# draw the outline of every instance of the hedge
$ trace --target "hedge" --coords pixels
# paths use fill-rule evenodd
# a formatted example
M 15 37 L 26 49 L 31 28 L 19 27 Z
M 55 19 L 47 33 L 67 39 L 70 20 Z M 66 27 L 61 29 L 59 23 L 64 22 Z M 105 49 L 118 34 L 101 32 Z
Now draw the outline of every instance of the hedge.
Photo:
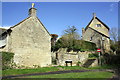
M 68 48 L 68 51 L 74 50 L 75 51 L 95 51 L 96 49 L 96 44 L 94 43 L 82 40 L 75 40 L 73 45 L 72 46 L 70 45 L 65 45 L 62 40 L 63 39 L 59 39 L 56 43 L 55 46 L 52 46 L 51 51 L 56 51 L 60 48 Z
M 12 60 L 14 56 L 14 53 L 8 52 L 1 52 L 2 54 L 2 68 L 3 70 L 8 69 L 12 68 L 11 67 L 10 65 L 12 62 Z

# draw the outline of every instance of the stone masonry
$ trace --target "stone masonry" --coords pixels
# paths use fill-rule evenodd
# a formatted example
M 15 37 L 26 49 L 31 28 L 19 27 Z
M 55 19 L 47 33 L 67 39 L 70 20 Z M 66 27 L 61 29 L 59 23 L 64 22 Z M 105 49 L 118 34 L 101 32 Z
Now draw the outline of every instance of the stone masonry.
M 92 19 L 85 29 L 83 27 L 82 32 L 82 39 L 86 41 L 90 41 L 91 42 L 96 43 L 97 47 L 97 48 L 101 48 L 103 51 L 108 52 L 110 51 L 110 42 L 109 31 L 109 27 L 107 27 L 107 25 L 103 23 L 100 19 L 97 18 L 95 14 L 94 15 Z
M 7 39 L 6 43 L 4 48 L 0 49 L 0 51 L 12 52 L 15 53 L 14 58 L 13 60 L 16 65 L 20 67 L 24 66 L 25 67 L 31 67 L 38 66 L 43 67 L 51 65 L 51 37 L 49 33 L 41 22 L 37 17 L 36 14 L 36 10 L 35 8 L 31 8 L 29 11 L 29 14 L 30 16 L 16 25 L 8 29 L 4 34 L 5 35 L 0 36 L 1 37 L 2 37 L 6 36 L 7 37 L 3 39 Z

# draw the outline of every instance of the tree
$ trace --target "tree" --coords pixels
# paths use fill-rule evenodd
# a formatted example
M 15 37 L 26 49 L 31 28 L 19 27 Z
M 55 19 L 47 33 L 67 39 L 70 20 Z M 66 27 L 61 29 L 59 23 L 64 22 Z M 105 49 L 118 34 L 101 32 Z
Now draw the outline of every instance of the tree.
M 76 27 L 74 26 L 70 27 L 70 26 L 65 30 L 64 31 L 64 35 L 63 33 L 62 38 L 64 46 L 69 48 L 73 49 L 74 45 L 75 47 L 76 41 L 76 40 L 80 40 L 80 36 L 77 31 L 78 31 Z
M 110 46 L 113 52 L 116 53 L 116 52 L 119 48 L 117 47 L 119 46 L 118 43 L 119 43 L 118 38 L 119 38 L 118 33 L 118 28 L 114 27 L 115 28 L 111 28 L 110 32 L 110 36 L 112 40 L 111 41 L 111 45 Z
M 58 35 L 56 34 L 51 34 L 51 45 L 54 46 L 55 46 L 55 43 L 58 37 Z
M 78 31 L 75 26 L 71 26 L 73 27 L 69 27 L 65 30 L 64 31 L 64 32 L 61 38 L 58 39 L 55 45 L 54 50 L 56 51 L 60 48 L 67 48 L 69 52 L 71 50 L 78 51 L 82 51 L 91 50 L 95 50 L 96 49 L 96 45 L 93 43 L 81 40 L 80 36 L 77 31 Z
M 56 34 L 51 34 L 51 51 L 54 51 L 55 44 L 58 37 L 58 35 Z
M 111 28 L 110 32 L 110 36 L 114 43 L 118 41 L 118 28 L 114 27 L 112 28 Z

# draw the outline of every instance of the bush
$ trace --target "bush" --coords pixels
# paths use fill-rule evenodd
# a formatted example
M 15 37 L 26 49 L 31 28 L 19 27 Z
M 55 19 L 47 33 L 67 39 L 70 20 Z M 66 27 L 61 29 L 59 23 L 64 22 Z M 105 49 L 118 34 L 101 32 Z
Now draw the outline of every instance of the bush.
M 94 43 L 82 40 L 74 40 L 74 44 L 70 45 L 64 44 L 64 39 L 63 41 L 61 37 L 56 43 L 55 46 L 52 47 L 52 51 L 56 51 L 61 48 L 68 48 L 68 52 L 71 50 L 78 52 L 79 51 L 95 51 L 96 49 L 96 44 Z M 70 43 L 69 42 L 69 44 L 70 44 Z
M 8 69 L 12 68 L 11 67 L 10 65 L 12 62 L 12 60 L 14 56 L 14 53 L 8 52 L 1 52 L 2 54 L 2 68 L 3 70 Z
M 89 54 L 89 58 L 98 58 L 100 56 L 97 54 Z
M 81 49 L 85 51 L 95 51 L 96 49 L 96 44 L 91 42 L 86 41 L 82 41 Z
M 77 66 L 80 66 L 81 62 L 79 60 L 77 63 Z
M 120 67 L 120 55 L 106 54 L 108 53 L 104 54 L 104 56 L 103 56 L 105 60 L 105 63 L 109 65 L 114 65 L 116 67 Z

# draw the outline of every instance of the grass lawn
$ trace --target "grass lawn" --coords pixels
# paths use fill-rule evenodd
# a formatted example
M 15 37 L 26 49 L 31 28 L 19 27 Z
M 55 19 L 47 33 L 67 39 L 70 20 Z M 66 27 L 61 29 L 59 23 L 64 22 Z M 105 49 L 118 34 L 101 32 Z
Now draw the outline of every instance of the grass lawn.
M 58 66 L 60 67 L 48 67 L 33 69 L 13 69 L 3 70 L 2 73 L 3 76 L 13 75 L 26 74 L 34 73 L 47 72 L 55 71 L 68 70 L 72 70 L 83 69 L 81 70 L 86 69 L 84 70 L 89 69 L 104 69 L 111 68 L 109 66 L 95 67 L 89 68 L 85 68 L 77 66 L 71 66 L 73 67 L 68 66 L 70 67 L 62 66 Z
M 60 66 L 58 67 L 46 67 L 34 69 L 13 69 L 3 70 L 2 73 L 3 76 L 14 75 L 25 74 L 36 73 L 45 72 L 58 71 L 65 70 L 69 70 L 74 69 L 72 70 L 79 69 L 84 69 L 84 68 L 76 66 L 68 67 Z
M 71 73 L 57 74 L 44 75 L 36 76 L 29 76 L 26 78 L 111 78 L 113 75 L 113 73 L 107 72 L 82 72 L 80 73 Z

